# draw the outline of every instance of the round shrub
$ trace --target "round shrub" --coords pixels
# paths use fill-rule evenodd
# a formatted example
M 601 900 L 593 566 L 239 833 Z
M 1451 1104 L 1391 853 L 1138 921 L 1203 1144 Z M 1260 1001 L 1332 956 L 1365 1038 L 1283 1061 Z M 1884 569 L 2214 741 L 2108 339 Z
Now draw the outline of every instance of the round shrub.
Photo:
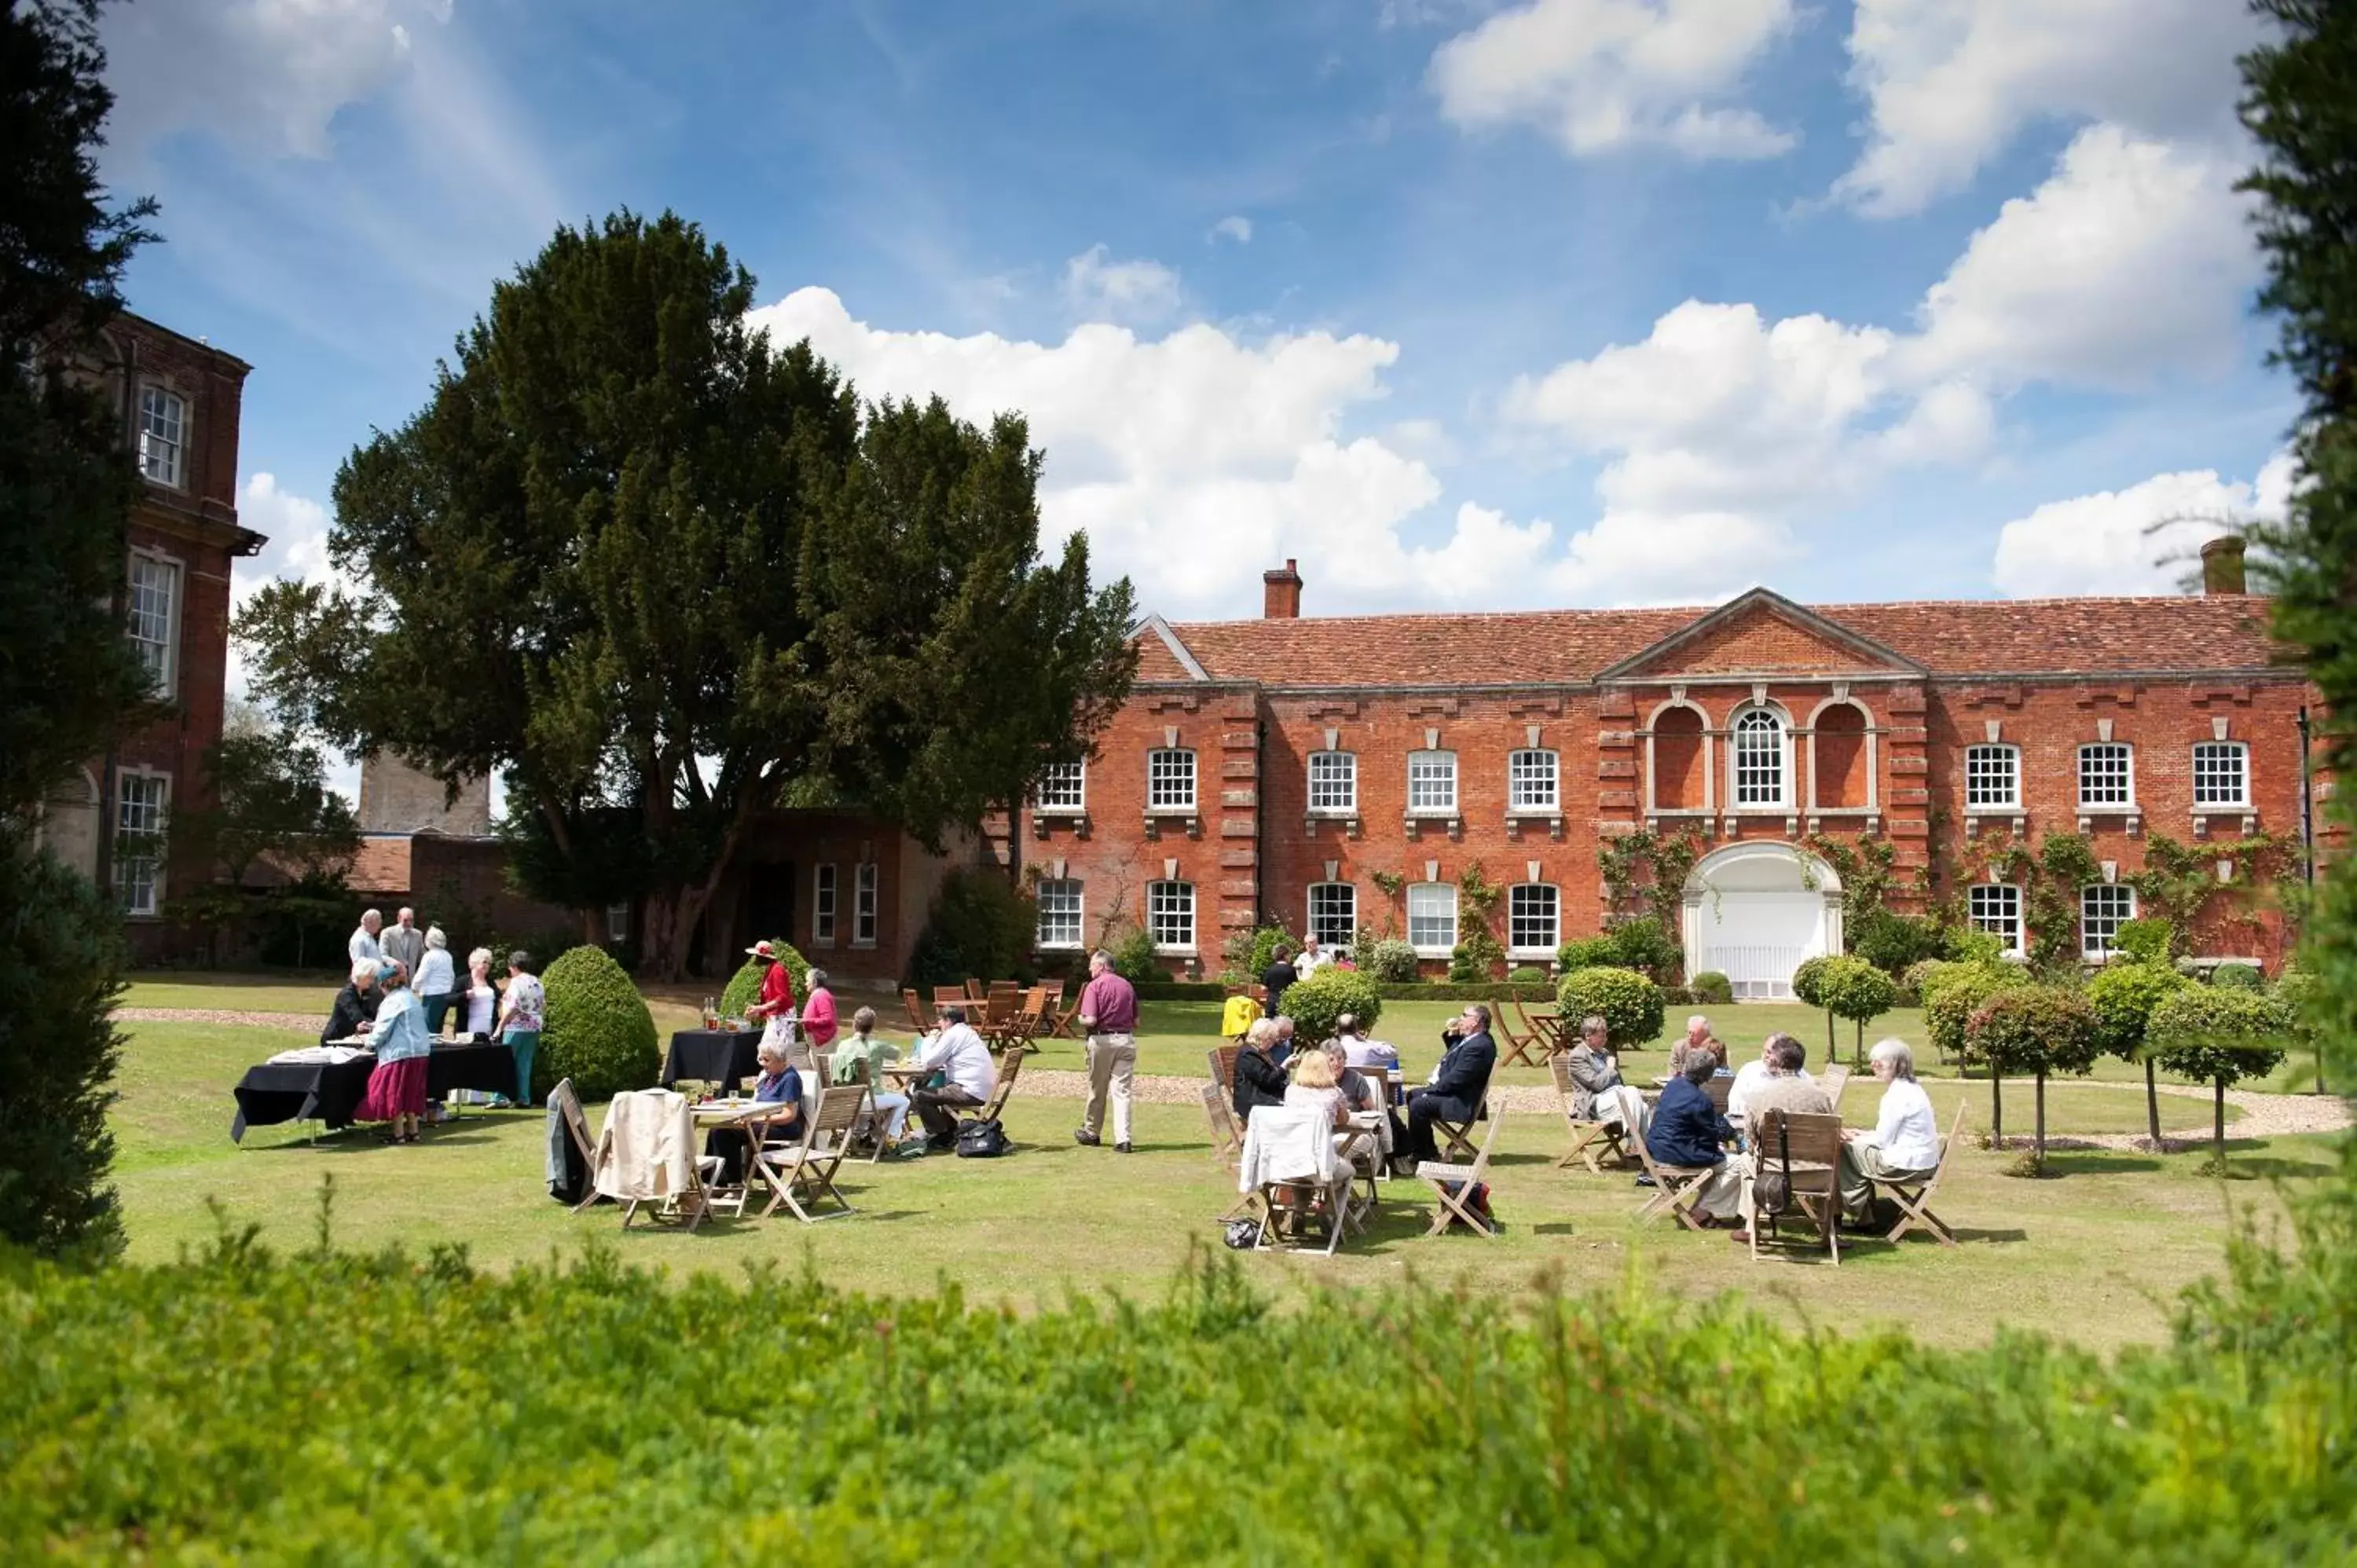
M 1820 1007 L 1824 1005 L 1818 989 L 1822 978 L 1831 960 L 1828 956 L 1819 955 L 1803 961 L 1795 969 L 1791 983 L 1795 999 L 1806 1005 Z
M 2166 965 L 2144 962 L 2113 963 L 2107 965 L 2090 980 L 2086 992 L 2093 1011 L 2099 1048 L 2125 1059 L 2136 1059 L 2144 1047 L 2148 1021 L 2154 1009 L 2169 995 L 2193 983 Z
M 1376 980 L 1362 972 L 1324 965 L 1284 991 L 1284 1013 L 1295 1021 L 1297 1041 L 1320 1042 L 1334 1037 L 1337 1018 L 1345 1012 L 1372 1026 L 1380 1015 L 1382 1002 Z
M 1932 989 L 1935 977 L 1951 968 L 1950 961 L 1935 958 L 1921 960 L 1909 965 L 1898 977 L 1902 989 L 1912 992 L 1920 997 L 1926 997 Z
M 1636 970 L 1660 983 L 1666 983 L 1683 963 L 1683 952 L 1679 941 L 1660 918 L 1647 915 L 1624 921 L 1605 933 L 1616 956 L 1607 961 L 1620 967 Z
M 2212 985 L 2222 989 L 2249 992 L 2265 991 L 2265 982 L 2260 971 L 2250 965 L 2239 963 L 2222 963 L 2214 968 L 2211 979 Z
M 1362 972 L 1371 972 L 1376 980 L 1388 983 L 1412 983 L 1419 978 L 1418 957 L 1412 944 L 1398 939 L 1384 939 L 1372 943 L 1370 962 L 1362 969 Z
M 1170 977 L 1155 950 L 1150 933 L 1143 927 L 1133 927 L 1110 949 L 1114 972 L 1134 984 L 1166 982 Z
M 660 1064 L 655 1026 L 648 1006 L 625 971 L 601 948 L 582 945 L 564 954 L 549 965 L 543 977 L 547 1001 L 545 1026 L 533 1066 L 534 1097 L 543 1099 L 559 1079 L 569 1078 L 583 1101 L 608 1101 L 619 1091 L 651 1087 L 656 1080 Z
M 1895 986 L 1889 973 L 1861 957 L 1844 955 L 1829 959 L 1815 978 L 1816 1004 L 1860 1026 L 1891 1009 L 1895 1003 Z
M 1525 965 L 1512 969 L 1507 977 L 1507 983 L 1516 985 L 1543 985 L 1548 983 L 1548 976 L 1545 971 L 1535 966 Z
M 2169 994 L 2153 1008 L 2146 1027 L 2146 1048 L 2164 1069 L 2223 1087 L 2247 1077 L 2265 1077 L 2281 1063 L 2287 1019 L 2279 1001 L 2257 993 L 2191 985 Z
M 730 979 L 717 1000 L 718 1011 L 726 1017 L 743 1018 L 746 1007 L 757 1001 L 767 965 L 760 961 L 749 958 Z M 807 994 L 808 961 L 795 950 L 781 940 L 772 939 L 772 949 L 786 965 L 797 999 Z
M 1694 976 L 1687 988 L 1695 1003 L 1706 1004 L 1730 1004 L 1735 1001 L 1731 982 L 1723 972 L 1706 971 Z
M 1566 972 L 1592 967 L 1620 967 L 1620 945 L 1610 934 L 1566 941 L 1557 950 L 1558 965 Z
M 2021 987 L 2030 983 L 2019 971 L 2000 963 L 1987 964 L 1958 963 L 1936 977 L 1936 986 L 1925 995 L 1926 1031 L 1936 1051 L 1943 1058 L 1964 1058 L 1968 1050 L 1967 1034 L 1971 1017 L 1989 997 L 2003 990 Z
M 1990 994 L 1967 1018 L 1966 1039 L 1970 1053 L 1999 1072 L 2016 1074 L 2086 1073 L 2100 1054 L 2096 1012 L 2087 994 L 2063 986 L 2029 984 L 2001 989 Z
M 1557 991 L 1568 1040 L 1580 1019 L 1593 1014 L 1607 1020 L 1609 1044 L 1615 1048 L 1647 1046 L 1659 1038 L 1663 1026 L 1664 1000 L 1661 988 L 1643 975 L 1632 970 L 1611 967 L 1593 967 L 1577 970 L 1563 977 Z

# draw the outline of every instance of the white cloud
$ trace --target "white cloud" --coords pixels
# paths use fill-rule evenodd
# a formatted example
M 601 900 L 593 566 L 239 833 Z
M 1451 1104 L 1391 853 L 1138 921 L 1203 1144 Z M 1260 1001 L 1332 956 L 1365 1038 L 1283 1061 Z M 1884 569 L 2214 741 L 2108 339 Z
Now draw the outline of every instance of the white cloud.
M 2055 173 L 2030 196 L 2010 199 L 1926 297 L 1919 353 L 1926 373 L 1967 372 L 2005 386 L 2038 380 L 2117 389 L 2140 386 L 2167 372 L 2220 371 L 2233 362 L 2243 338 L 2240 301 L 2258 280 L 2261 265 L 2245 224 L 2246 200 L 2232 189 L 2239 170 L 2222 157 L 2133 136 L 2115 125 L 2096 125 L 2081 132 L 2062 155 Z
M 1905 215 L 1963 186 L 2026 128 L 2047 119 L 2111 121 L 2146 135 L 2204 138 L 2230 134 L 2237 84 L 2234 58 L 2258 38 L 2256 21 L 2234 0 L 1858 0 L 1850 38 L 1851 80 L 1868 100 L 1868 143 L 1857 165 L 1836 183 L 1835 193 L 1874 215 Z
M 233 597 L 241 606 L 269 582 L 280 579 L 320 583 L 342 580 L 328 560 L 328 541 L 330 520 L 326 507 L 317 501 L 282 489 L 274 475 L 267 471 L 252 474 L 239 493 L 240 523 L 265 536 L 267 543 L 258 556 L 234 563 Z
M 1206 239 L 1211 242 L 1226 239 L 1231 240 L 1240 245 L 1248 245 L 1253 238 L 1254 227 L 1251 219 L 1243 215 L 1230 215 L 1221 219 L 1211 228 Z
M 2160 474 L 2133 486 L 2040 505 L 2027 516 L 2004 524 L 1996 551 L 1992 577 L 2001 591 L 2015 596 L 2171 593 L 2194 567 L 2199 545 L 2255 518 L 2278 518 L 2294 473 L 2289 455 L 2278 452 L 2252 483 L 2224 480 L 2214 469 Z
M 1150 259 L 1114 260 L 1103 242 L 1068 260 L 1061 285 L 1065 300 L 1079 317 L 1085 321 L 1148 324 L 1167 319 L 1177 312 L 1183 297 L 1178 273 Z
M 210 0 L 209 4 L 168 3 L 114 6 L 104 12 L 109 82 L 118 95 L 109 131 L 118 140 L 135 146 L 183 130 L 205 130 L 252 152 L 319 158 L 330 154 L 330 123 L 342 106 L 369 99 L 412 67 L 419 23 L 446 24 L 451 13 L 447 0 Z
M 1594 156 L 1625 145 L 1662 145 L 1695 159 L 1770 157 L 1790 150 L 1798 138 L 1728 101 L 1739 91 L 1746 72 L 1793 24 L 1792 0 L 1534 0 L 1532 4 L 1499 14 L 1441 45 L 1431 62 L 1427 79 L 1446 118 L 1468 129 L 1529 122 L 1547 129 L 1573 156 Z

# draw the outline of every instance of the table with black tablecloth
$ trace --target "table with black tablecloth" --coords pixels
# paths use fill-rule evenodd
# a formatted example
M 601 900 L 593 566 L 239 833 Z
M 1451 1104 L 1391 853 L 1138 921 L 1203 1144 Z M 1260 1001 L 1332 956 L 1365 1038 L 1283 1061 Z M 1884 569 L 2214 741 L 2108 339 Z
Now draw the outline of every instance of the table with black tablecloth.
M 758 1051 L 762 1034 L 755 1030 L 726 1031 L 685 1030 L 673 1034 L 662 1070 L 659 1083 L 667 1089 L 682 1079 L 733 1085 L 759 1072 Z
M 248 1127 L 314 1119 L 331 1130 L 350 1125 L 363 1097 L 377 1059 L 372 1052 L 363 1052 L 342 1062 L 263 1063 L 249 1069 L 233 1091 L 239 1108 L 231 1127 L 232 1141 L 240 1141 Z M 428 1059 L 427 1098 L 436 1101 L 461 1088 L 511 1095 L 515 1087 L 514 1056 L 503 1043 L 436 1045 Z

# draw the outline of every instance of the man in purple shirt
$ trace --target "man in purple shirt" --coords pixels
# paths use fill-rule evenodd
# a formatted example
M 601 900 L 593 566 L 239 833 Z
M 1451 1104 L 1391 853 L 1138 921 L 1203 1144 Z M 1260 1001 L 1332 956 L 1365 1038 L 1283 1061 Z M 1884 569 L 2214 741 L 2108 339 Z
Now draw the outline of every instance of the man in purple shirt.
M 1078 1144 L 1098 1146 L 1109 1091 L 1112 1100 L 1114 1144 L 1117 1152 L 1127 1154 L 1132 1150 L 1132 1087 L 1136 1054 L 1134 1034 L 1137 1016 L 1137 997 L 1130 983 L 1114 972 L 1110 954 L 1101 949 L 1090 955 L 1090 978 L 1082 994 L 1078 1013 L 1079 1025 L 1087 1032 L 1087 1058 L 1091 1088 L 1082 1127 L 1073 1134 Z

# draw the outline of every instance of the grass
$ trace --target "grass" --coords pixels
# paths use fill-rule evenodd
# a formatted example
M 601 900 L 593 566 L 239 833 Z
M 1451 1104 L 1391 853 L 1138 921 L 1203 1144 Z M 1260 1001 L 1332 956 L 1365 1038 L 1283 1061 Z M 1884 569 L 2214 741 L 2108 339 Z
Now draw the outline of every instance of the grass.
M 2156 1338 L 2174 1287 L 2215 1266 L 2233 1211 L 2275 1212 L 2274 1187 L 2200 1177 L 2201 1154 L 2056 1153 L 2051 1181 L 2022 1181 L 2000 1174 L 2012 1156 L 1967 1148 L 1938 1204 L 1967 1242 L 1953 1251 L 1922 1240 L 1859 1245 L 1838 1270 L 1804 1259 L 1753 1267 L 1727 1240 L 1630 1223 L 1639 1196 L 1626 1178 L 1555 1171 L 1561 1123 L 1552 1115 L 1517 1115 L 1507 1125 L 1492 1176 L 1504 1239 L 1422 1236 L 1431 1207 L 1420 1185 L 1393 1182 L 1372 1235 L 1336 1259 L 1255 1258 L 1254 1270 L 1279 1281 L 1373 1286 L 1415 1272 L 1501 1294 L 1554 1268 L 1577 1282 L 1614 1282 L 1634 1264 L 1659 1288 L 1699 1296 L 1731 1288 L 1782 1297 L 1794 1314 L 1853 1326 L 1900 1322 L 1933 1343 L 1982 1343 L 2000 1323 L 2049 1328 L 2097 1347 Z M 1193 1107 L 1139 1106 L 1135 1156 L 1073 1146 L 1076 1103 L 1017 1095 L 1007 1117 L 1019 1151 L 995 1165 L 945 1158 L 851 1167 L 845 1186 L 861 1216 L 813 1228 L 785 1222 L 720 1224 L 694 1236 L 633 1230 L 626 1254 L 685 1271 L 776 1257 L 868 1289 L 928 1293 L 944 1279 L 1020 1310 L 1075 1288 L 1156 1295 L 1234 1197 Z M 477 1262 L 496 1266 L 569 1251 L 617 1226 L 610 1208 L 576 1217 L 546 1197 L 544 1122 L 538 1113 L 476 1114 L 414 1148 L 388 1148 L 360 1133 L 307 1141 L 286 1128 L 255 1129 L 242 1148 L 226 1138 L 236 1077 L 284 1039 L 223 1025 L 134 1024 L 113 1118 L 121 1146 L 116 1172 L 135 1259 L 159 1261 L 213 1234 L 219 1211 L 287 1246 L 314 1239 L 322 1178 L 334 1178 L 333 1233 L 345 1245 L 465 1243 Z M 2050 1132 L 2130 1129 L 2142 1124 L 2139 1095 L 2092 1087 L 2050 1097 Z M 2241 1171 L 2298 1179 L 2328 1166 L 2329 1139 L 2235 1144 Z M 1986 1102 L 1985 1084 L 1932 1084 L 1944 1119 L 1959 1094 Z M 1160 1035 L 1150 1046 L 1184 1071 L 1188 1037 Z M 2200 1125 L 2204 1107 L 2181 1100 L 2181 1125 Z M 1852 1117 L 1871 1116 L 1871 1098 L 1852 1092 Z M 2012 1114 L 2026 1128 L 2027 1095 Z

